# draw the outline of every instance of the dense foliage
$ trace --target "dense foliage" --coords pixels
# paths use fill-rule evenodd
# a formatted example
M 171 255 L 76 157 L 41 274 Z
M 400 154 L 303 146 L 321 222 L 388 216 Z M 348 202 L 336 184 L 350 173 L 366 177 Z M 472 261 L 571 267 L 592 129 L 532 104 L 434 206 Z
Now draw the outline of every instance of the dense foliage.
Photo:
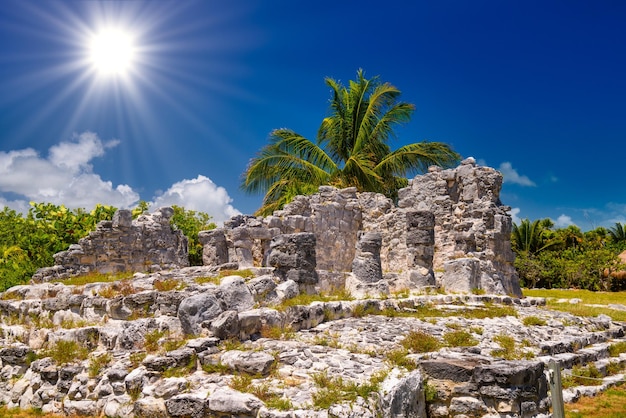
M 111 220 L 117 208 L 111 206 L 99 205 L 89 212 L 83 209 L 72 210 L 65 207 L 47 203 L 31 203 L 28 213 L 22 214 L 5 206 L 0 213 L 0 292 L 14 285 L 26 283 L 38 268 L 54 265 L 53 254 L 65 250 L 94 229 L 97 223 L 103 220 Z M 189 252 L 191 265 L 202 264 L 201 246 L 197 240 L 198 231 L 215 228 L 215 224 L 210 221 L 211 217 L 207 214 L 174 206 L 173 227 L 180 229 L 189 239 Z M 148 208 L 147 202 L 140 202 L 137 208 L 133 209 L 133 216 L 137 217 Z
M 315 193 L 320 185 L 332 185 L 340 188 L 354 186 L 360 191 L 379 192 L 396 199 L 398 189 L 407 185 L 407 175 L 425 171 L 430 165 L 449 166 L 458 163 L 459 155 L 446 144 L 438 142 L 422 142 L 409 144 L 392 151 L 388 143 L 395 135 L 394 130 L 398 125 L 408 122 L 415 106 L 399 100 L 400 92 L 395 86 L 380 81 L 377 77 L 366 79 L 363 70 L 358 70 L 356 80 L 350 81 L 348 87 L 331 78 L 326 78 L 326 83 L 331 90 L 330 115 L 323 119 L 318 131 L 316 141 L 312 141 L 289 129 L 277 129 L 270 133 L 270 141 L 251 162 L 244 174 L 242 186 L 244 191 L 265 193 L 263 205 L 257 213 L 263 215 L 269 214 L 283 206 L 299 194 Z
M 515 266 L 519 274 L 522 286 L 533 288 L 575 288 L 591 290 L 626 290 L 626 283 L 621 274 L 611 274 L 626 268 L 619 260 L 618 255 L 626 249 L 626 235 L 620 223 L 609 229 L 601 227 L 584 233 L 576 226 L 555 229 L 551 220 L 547 219 L 531 221 L 525 218 L 519 225 L 514 224 L 512 234 L 512 245 L 516 255 Z

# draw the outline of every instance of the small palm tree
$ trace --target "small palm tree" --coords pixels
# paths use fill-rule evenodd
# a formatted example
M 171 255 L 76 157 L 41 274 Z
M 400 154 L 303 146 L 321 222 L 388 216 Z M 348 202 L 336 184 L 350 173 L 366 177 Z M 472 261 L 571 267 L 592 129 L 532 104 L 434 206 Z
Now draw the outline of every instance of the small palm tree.
M 325 80 L 332 93 L 329 116 L 323 119 L 314 142 L 289 129 L 277 129 L 270 133 L 270 141 L 249 164 L 243 178 L 242 189 L 250 193 L 265 192 L 263 204 L 256 214 L 264 215 L 282 207 L 297 195 L 315 193 L 320 185 L 332 185 L 340 188 L 354 186 L 360 191 L 380 192 L 395 200 L 398 189 L 408 184 L 407 175 L 425 171 L 431 164 L 447 167 L 457 163 L 461 157 L 446 144 L 437 142 L 413 143 L 392 151 L 388 144 L 389 140 L 394 137 L 394 126 L 408 122 L 414 109 L 412 104 L 399 101 L 400 91 L 391 84 L 382 82 L 376 77 L 366 80 L 363 70 L 358 70 L 356 81 L 350 81 L 348 88 L 331 78 Z
M 515 222 L 513 225 L 511 239 L 513 248 L 518 251 L 523 252 L 529 255 L 536 254 L 540 252 L 556 246 L 563 242 L 549 236 L 550 230 L 548 226 L 552 223 L 545 220 L 536 220 L 531 223 L 529 219 L 523 219 L 518 226 Z
M 615 222 L 615 226 L 611 227 L 608 229 L 608 233 L 614 243 L 625 242 L 626 242 L 626 225 L 623 225 L 619 222 Z

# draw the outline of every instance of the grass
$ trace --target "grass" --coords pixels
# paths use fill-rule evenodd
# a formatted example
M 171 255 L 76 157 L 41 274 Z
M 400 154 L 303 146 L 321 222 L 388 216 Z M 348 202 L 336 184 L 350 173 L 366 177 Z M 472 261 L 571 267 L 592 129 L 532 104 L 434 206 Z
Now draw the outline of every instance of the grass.
M 172 367 L 165 370 L 162 374 L 162 378 L 179 377 L 185 377 L 192 373 L 196 370 L 197 366 L 197 357 L 194 353 L 191 357 L 189 361 L 186 365 L 178 367 Z
M 566 289 L 523 289 L 524 296 L 539 297 L 543 297 L 547 299 L 546 304 L 549 309 L 567 312 L 577 316 L 594 317 L 602 314 L 607 315 L 613 320 L 622 322 L 626 321 L 626 311 L 620 311 L 598 306 L 587 306 L 591 305 L 623 304 L 626 299 L 626 292 L 595 292 L 586 290 Z M 557 299 L 574 299 L 574 298 L 582 300 L 578 304 L 563 303 L 557 303 Z
M 167 279 L 163 280 L 156 280 L 152 283 L 155 290 L 164 292 L 174 290 L 181 290 L 185 288 L 186 284 L 177 280 L 171 279 Z
M 441 348 L 441 344 L 439 340 L 435 337 L 422 331 L 410 331 L 404 338 L 400 343 L 403 347 L 411 352 L 416 353 L 424 353 L 436 351 Z
M 224 277 L 231 276 L 235 275 L 244 278 L 251 278 L 255 276 L 255 274 L 249 269 L 244 269 L 242 270 L 223 270 L 219 272 L 218 277 L 220 279 Z
M 507 360 L 528 359 L 535 357 L 532 352 L 526 351 L 521 350 L 518 346 L 513 337 L 506 335 L 498 335 L 493 338 L 494 342 L 497 342 L 500 346 L 500 348 L 492 350 L 491 354 L 495 357 L 499 357 L 503 358 Z
M 626 418 L 626 387 L 623 385 L 611 388 L 594 397 L 581 397 L 578 402 L 565 405 L 566 418 Z
M 90 378 L 94 378 L 98 376 L 103 369 L 111 362 L 112 358 L 111 353 L 107 353 L 97 356 L 92 357 L 89 362 L 88 369 L 88 373 Z
M 471 333 L 463 330 L 453 330 L 455 331 L 448 332 L 443 335 L 443 339 L 447 346 L 452 347 L 469 347 L 478 345 L 478 341 L 473 337 Z
M 95 283 L 123 281 L 127 280 L 133 277 L 134 273 L 132 272 L 108 273 L 91 272 L 85 275 L 76 276 L 61 280 L 57 280 L 56 282 L 60 282 L 66 285 L 72 285 L 81 286 L 86 284 Z
M 602 378 L 602 375 L 595 365 L 592 363 L 585 367 L 577 365 L 575 365 L 572 369 L 571 375 L 563 376 L 562 380 L 562 384 L 563 388 L 570 388 L 575 386 L 584 385 L 592 386 L 601 383 L 597 380 Z
M 545 319 L 537 317 L 538 316 L 529 316 L 524 318 L 522 322 L 526 326 L 545 326 L 547 323 Z
M 285 327 L 281 326 L 271 326 L 263 325 L 260 330 L 260 334 L 262 338 L 267 338 L 277 340 L 290 340 L 294 339 L 296 334 L 290 326 Z
M 154 330 L 145 334 L 144 349 L 149 352 L 154 352 L 158 351 L 160 347 L 159 343 L 160 339 L 166 335 L 166 332 L 158 330 Z
M 54 362 L 59 365 L 63 365 L 78 360 L 85 360 L 88 356 L 89 352 L 88 349 L 77 342 L 72 340 L 59 340 L 43 352 L 41 357 L 51 357 Z
M 609 353 L 611 357 L 615 357 L 619 356 L 619 354 L 626 352 L 626 341 L 621 341 L 610 345 L 608 348 Z
M 383 371 L 373 375 L 369 381 L 360 383 L 353 381 L 344 381 L 342 377 L 330 377 L 326 371 L 312 375 L 313 380 L 318 389 L 312 396 L 313 402 L 313 406 L 317 409 L 325 410 L 338 403 L 345 401 L 353 402 L 359 397 L 367 400 L 371 393 L 379 391 L 380 385 L 387 375 L 388 371 Z
M 304 305 L 308 305 L 314 302 L 350 301 L 355 299 L 345 288 L 337 289 L 332 289 L 329 293 L 313 294 L 308 294 L 302 293 L 293 298 L 282 301 L 279 305 L 274 306 L 275 310 L 283 311 L 292 306 Z
M 12 408 L 8 408 L 5 406 L 0 406 L 0 418 L 30 418 L 35 417 L 58 418 L 78 418 L 78 415 L 72 415 L 44 414 L 40 409 L 34 408 L 28 409 Z

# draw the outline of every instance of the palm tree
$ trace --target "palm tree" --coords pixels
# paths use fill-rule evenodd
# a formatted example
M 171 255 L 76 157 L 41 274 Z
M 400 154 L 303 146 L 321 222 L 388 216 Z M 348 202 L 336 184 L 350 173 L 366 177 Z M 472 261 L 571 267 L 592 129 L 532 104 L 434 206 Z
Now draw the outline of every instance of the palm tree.
M 529 219 L 523 219 L 518 226 L 515 222 L 513 225 L 511 239 L 513 248 L 518 251 L 523 252 L 529 255 L 536 254 L 540 252 L 551 248 L 563 242 L 549 236 L 551 221 L 542 220 L 536 220 L 531 223 Z
M 332 185 L 340 188 L 354 186 L 360 191 L 379 192 L 396 199 L 398 189 L 408 184 L 407 175 L 425 171 L 431 164 L 447 167 L 457 163 L 460 157 L 447 144 L 436 142 L 413 143 L 392 151 L 388 144 L 389 140 L 394 137 L 395 126 L 409 121 L 415 105 L 399 101 L 400 91 L 391 84 L 381 82 L 378 77 L 367 80 L 360 69 L 356 78 L 347 88 L 334 79 L 326 78 L 325 82 L 331 88 L 330 115 L 322 120 L 315 143 L 290 129 L 283 128 L 272 131 L 267 145 L 252 159 L 244 174 L 242 189 L 250 193 L 265 192 L 263 204 L 256 214 L 265 215 L 279 209 L 299 194 L 315 193 L 320 185 Z
M 619 222 L 615 222 L 615 226 L 611 227 L 608 229 L 608 233 L 614 243 L 617 243 L 626 241 L 626 225 L 623 225 Z

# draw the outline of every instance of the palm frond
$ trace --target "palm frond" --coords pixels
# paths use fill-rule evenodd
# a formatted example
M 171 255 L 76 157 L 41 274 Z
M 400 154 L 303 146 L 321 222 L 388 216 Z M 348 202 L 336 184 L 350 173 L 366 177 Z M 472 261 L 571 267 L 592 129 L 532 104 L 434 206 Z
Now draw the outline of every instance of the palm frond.
M 405 177 L 411 173 L 425 172 L 432 165 L 437 165 L 443 167 L 449 167 L 458 163 L 460 156 L 454 151 L 447 144 L 438 142 L 421 142 L 407 145 L 400 148 L 388 154 L 376 167 L 375 171 L 381 175 L 387 173 L 394 176 L 400 176 Z

